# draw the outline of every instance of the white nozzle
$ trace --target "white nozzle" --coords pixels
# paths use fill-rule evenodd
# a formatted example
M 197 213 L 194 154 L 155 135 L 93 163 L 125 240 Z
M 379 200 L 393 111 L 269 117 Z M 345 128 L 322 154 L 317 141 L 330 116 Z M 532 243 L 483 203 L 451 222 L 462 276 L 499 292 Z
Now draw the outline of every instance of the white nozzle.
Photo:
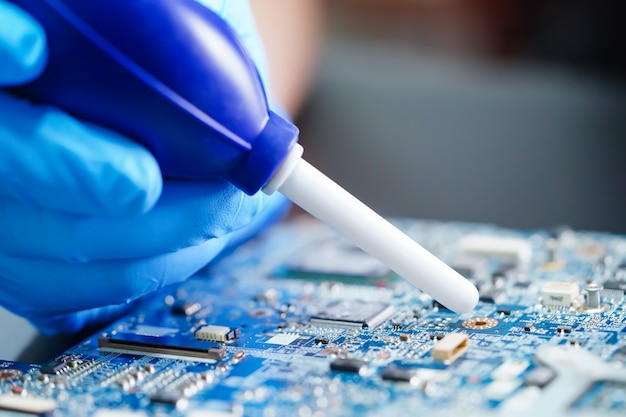
M 478 291 L 474 285 L 383 218 L 301 158 L 303 148 L 296 143 L 291 153 L 265 188 L 264 192 L 271 194 L 276 189 L 296 204 L 349 239 L 362 249 L 381 261 L 398 274 L 431 296 L 447 308 L 458 313 L 471 312 L 478 302 Z

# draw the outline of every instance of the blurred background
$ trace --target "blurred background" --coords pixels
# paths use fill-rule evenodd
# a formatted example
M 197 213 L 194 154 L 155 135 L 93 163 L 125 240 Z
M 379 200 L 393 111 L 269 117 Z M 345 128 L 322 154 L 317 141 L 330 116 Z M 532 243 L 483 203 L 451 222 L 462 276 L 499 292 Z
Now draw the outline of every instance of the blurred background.
M 299 124 L 306 158 L 382 215 L 485 222 L 519 228 L 565 226 L 626 233 L 626 1 L 622 0 L 272 0 L 252 0 L 271 66 L 273 90 Z M 38 362 L 77 342 L 83 336 L 43 338 L 25 321 L 0 310 L 3 332 L 13 335 L 0 343 L 0 358 Z
M 312 81 L 297 118 L 307 159 L 372 207 L 386 216 L 405 216 L 434 219 L 488 222 L 511 227 L 528 228 L 568 225 L 575 228 L 626 232 L 626 56 L 626 3 L 622 0 L 516 0 L 335 0 L 324 3 L 316 1 L 291 31 L 300 37 L 298 45 L 291 45 L 291 58 L 299 63 L 298 53 L 311 53 L 313 44 L 306 38 L 320 36 Z M 311 21 L 322 28 L 317 35 L 311 27 Z

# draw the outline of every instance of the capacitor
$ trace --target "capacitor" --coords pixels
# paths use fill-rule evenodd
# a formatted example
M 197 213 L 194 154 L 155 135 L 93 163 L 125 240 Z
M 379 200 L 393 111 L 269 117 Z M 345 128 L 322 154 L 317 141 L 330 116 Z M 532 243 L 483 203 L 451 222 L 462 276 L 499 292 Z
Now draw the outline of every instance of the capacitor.
M 601 292 L 603 288 L 602 286 L 594 282 L 586 284 L 585 291 L 586 295 L 584 304 L 581 309 L 586 312 L 592 313 L 605 311 L 608 309 L 608 305 L 601 302 Z

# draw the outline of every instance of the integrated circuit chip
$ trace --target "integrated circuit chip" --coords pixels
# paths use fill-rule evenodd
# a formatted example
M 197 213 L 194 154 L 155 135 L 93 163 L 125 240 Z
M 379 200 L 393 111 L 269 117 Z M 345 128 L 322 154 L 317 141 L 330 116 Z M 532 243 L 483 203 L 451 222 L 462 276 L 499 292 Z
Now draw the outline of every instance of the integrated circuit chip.
M 366 361 L 358 359 L 346 358 L 337 358 L 330 363 L 330 368 L 332 371 L 341 372 L 361 374 L 365 371 L 367 365 Z
M 332 240 L 312 248 L 289 262 L 285 277 L 314 280 L 328 280 L 360 284 L 372 284 L 388 278 L 393 275 L 388 267 L 359 248 L 345 240 Z
M 43 374 L 54 375 L 59 374 L 63 372 L 68 369 L 68 365 L 66 361 L 54 359 L 45 363 L 41 366 L 40 371 Z
M 324 327 L 363 328 L 374 328 L 383 322 L 393 314 L 394 308 L 390 304 L 358 300 L 336 300 L 327 305 L 310 318 L 310 323 L 317 326 Z
M 412 369 L 399 367 L 392 365 L 384 369 L 381 375 L 381 379 L 388 381 L 409 383 L 410 384 L 414 384 L 418 382 L 416 370 Z

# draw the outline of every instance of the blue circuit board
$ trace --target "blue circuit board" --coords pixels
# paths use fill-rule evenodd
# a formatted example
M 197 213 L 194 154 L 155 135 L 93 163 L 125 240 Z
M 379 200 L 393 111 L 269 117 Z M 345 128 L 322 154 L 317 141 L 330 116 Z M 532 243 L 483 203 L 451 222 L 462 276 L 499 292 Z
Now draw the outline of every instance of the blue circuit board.
M 177 416 L 200 417 L 249 416 L 469 416 L 625 416 L 626 408 L 626 238 L 609 234 L 574 231 L 570 229 L 519 231 L 479 224 L 447 223 L 399 219 L 392 222 L 477 285 L 481 300 L 472 314 L 456 315 L 315 220 L 305 216 L 281 224 L 181 285 L 168 288 L 144 301 L 134 312 L 44 364 L 31 364 L 0 361 L 0 416 Z

